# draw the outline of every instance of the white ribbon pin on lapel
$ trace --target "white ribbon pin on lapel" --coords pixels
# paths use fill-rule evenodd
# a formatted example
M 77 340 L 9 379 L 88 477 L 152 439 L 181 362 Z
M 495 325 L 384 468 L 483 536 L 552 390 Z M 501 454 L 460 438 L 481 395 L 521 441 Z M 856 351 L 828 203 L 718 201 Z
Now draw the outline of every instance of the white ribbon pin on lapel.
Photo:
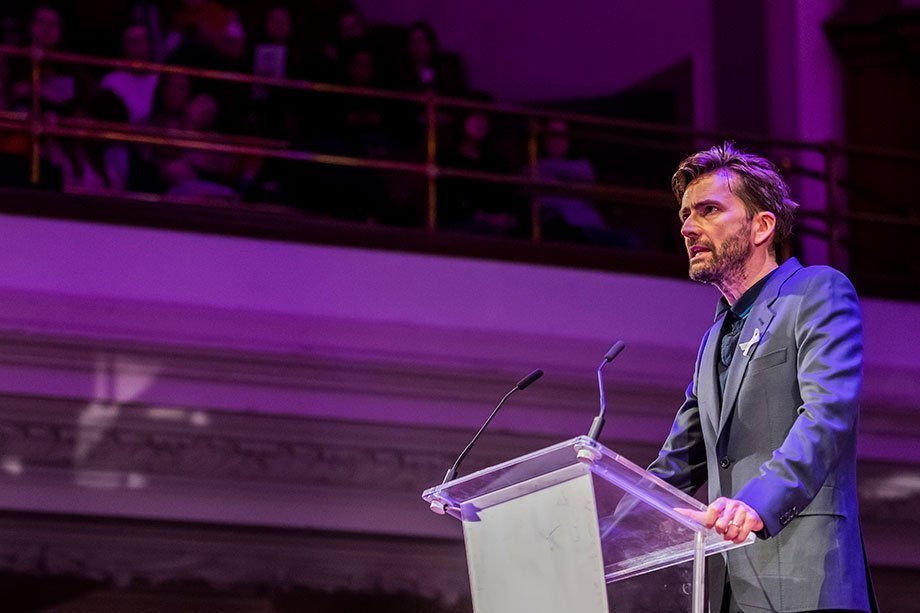
M 760 332 L 759 328 L 755 328 L 754 332 L 752 336 L 748 341 L 739 343 L 738 347 L 739 346 L 742 350 L 743 355 L 747 357 L 750 350 L 757 344 L 760 339 Z

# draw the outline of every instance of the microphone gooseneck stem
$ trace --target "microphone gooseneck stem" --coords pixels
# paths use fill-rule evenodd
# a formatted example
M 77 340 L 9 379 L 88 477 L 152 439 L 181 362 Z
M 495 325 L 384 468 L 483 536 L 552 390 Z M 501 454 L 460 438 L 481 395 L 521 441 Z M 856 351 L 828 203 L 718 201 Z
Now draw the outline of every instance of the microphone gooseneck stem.
M 489 416 L 488 418 L 466 447 L 462 451 L 453 465 L 447 472 L 441 485 L 452 480 L 456 477 L 459 467 L 462 461 L 469 452 L 477 440 L 495 416 L 507 399 L 513 394 L 520 389 L 517 385 L 508 392 L 504 396 Z
M 593 421 L 590 429 L 588 435 L 592 440 L 597 441 L 604 426 L 606 409 L 605 394 L 602 373 L 604 367 L 609 362 L 606 358 L 600 365 L 597 371 L 598 386 L 600 399 L 600 411 Z
M 598 416 L 603 419 L 605 415 L 606 411 L 605 392 L 602 374 L 603 369 L 608 362 L 605 360 L 599 367 L 597 371 L 598 387 L 599 391 L 600 411 Z
M 597 370 L 598 387 L 600 398 L 600 411 L 593 421 L 590 429 L 588 435 L 592 440 L 597 441 L 604 426 L 606 409 L 605 394 L 602 373 L 604 367 L 619 355 L 625 347 L 625 343 L 620 339 L 607 352 Z

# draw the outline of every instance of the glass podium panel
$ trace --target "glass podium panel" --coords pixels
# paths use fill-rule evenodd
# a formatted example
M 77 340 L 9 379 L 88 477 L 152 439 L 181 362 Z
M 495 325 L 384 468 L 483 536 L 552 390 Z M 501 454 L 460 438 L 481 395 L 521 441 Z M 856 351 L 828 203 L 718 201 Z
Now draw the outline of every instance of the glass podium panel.
M 675 571 L 646 579 L 658 587 L 648 587 L 663 596 L 663 589 L 676 600 L 689 599 L 694 577 L 686 575 L 700 549 L 705 556 L 750 544 L 755 539 L 753 535 L 740 545 L 722 540 L 721 536 L 693 519 L 693 514 L 705 512 L 706 506 L 590 438 L 581 436 L 426 490 L 422 496 L 436 512 L 447 513 L 463 521 L 468 553 L 472 544 L 488 549 L 488 544 L 476 541 L 475 531 L 485 529 L 467 527 L 499 513 L 490 510 L 505 505 L 516 510 L 503 517 L 506 524 L 531 521 L 533 511 L 518 501 L 525 498 L 538 507 L 578 507 L 576 511 L 568 511 L 575 525 L 567 538 L 577 538 L 584 546 L 583 555 L 592 560 L 595 550 L 601 555 L 604 581 L 611 584 L 675 566 Z M 546 490 L 559 490 L 565 484 L 576 481 L 591 485 L 574 494 L 559 493 L 557 497 L 541 498 L 535 494 Z M 609 587 L 612 610 L 620 610 L 614 602 L 618 593 L 627 594 L 629 585 L 640 585 L 642 581 L 633 581 L 618 587 Z M 584 529 L 585 512 L 596 526 L 593 533 Z M 539 538 L 542 518 L 533 527 L 532 537 Z M 565 524 L 561 516 L 556 517 L 547 511 L 559 525 Z M 523 555 L 537 555 L 530 551 Z

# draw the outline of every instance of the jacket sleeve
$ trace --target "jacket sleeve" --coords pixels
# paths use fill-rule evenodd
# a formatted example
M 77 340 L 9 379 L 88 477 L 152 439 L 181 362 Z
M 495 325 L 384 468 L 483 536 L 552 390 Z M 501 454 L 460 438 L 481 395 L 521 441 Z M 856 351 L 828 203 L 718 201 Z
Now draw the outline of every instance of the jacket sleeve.
M 677 413 L 670 432 L 657 457 L 647 469 L 673 486 L 691 495 L 707 481 L 706 453 L 700 418 L 699 405 L 697 395 L 697 383 L 702 352 L 709 334 L 708 332 L 703 338 L 698 355 L 693 378 L 685 393 L 685 399 Z
M 798 414 L 781 445 L 761 467 L 759 473 L 738 492 L 736 498 L 745 502 L 757 511 L 764 523 L 766 536 L 774 536 L 812 501 L 837 463 L 842 451 L 850 449 L 855 443 L 858 402 L 862 376 L 863 350 L 861 314 L 855 291 L 847 278 L 830 268 L 824 268 L 808 283 L 795 320 L 795 341 L 797 348 L 797 381 L 802 404 L 794 409 Z

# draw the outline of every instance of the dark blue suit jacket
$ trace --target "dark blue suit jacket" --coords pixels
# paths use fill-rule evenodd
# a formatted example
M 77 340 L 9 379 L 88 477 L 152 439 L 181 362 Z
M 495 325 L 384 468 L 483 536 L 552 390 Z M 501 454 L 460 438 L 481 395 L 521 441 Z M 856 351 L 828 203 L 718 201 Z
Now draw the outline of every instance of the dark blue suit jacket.
M 710 601 L 717 612 L 726 575 L 738 604 L 745 611 L 808 611 L 826 608 L 870 610 L 867 570 L 858 517 L 856 481 L 856 430 L 863 361 L 862 325 L 858 300 L 849 279 L 834 269 L 821 266 L 804 268 L 793 258 L 779 267 L 767 282 L 746 319 L 728 373 L 721 407 L 717 369 L 719 317 L 703 338 L 692 381 L 667 440 L 649 470 L 690 494 L 708 481 L 710 501 L 722 496 L 743 500 L 757 511 L 766 526 L 753 545 L 730 551 L 710 566 Z

